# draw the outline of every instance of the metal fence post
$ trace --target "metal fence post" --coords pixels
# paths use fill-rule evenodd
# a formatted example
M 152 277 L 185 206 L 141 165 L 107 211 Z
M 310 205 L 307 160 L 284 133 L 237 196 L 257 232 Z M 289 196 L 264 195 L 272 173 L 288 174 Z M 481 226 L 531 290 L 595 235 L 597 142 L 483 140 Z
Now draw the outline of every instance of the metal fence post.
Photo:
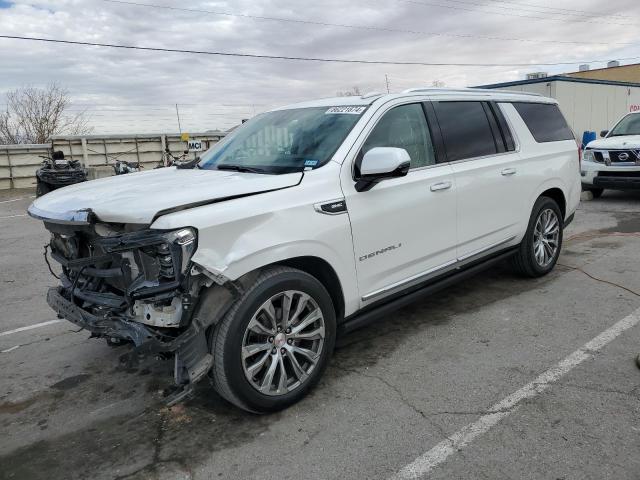
M 137 136 L 135 139 L 134 137 L 136 153 L 137 163 L 139 167 L 140 164 L 140 159 L 138 141 Z
M 82 151 L 83 159 L 83 166 L 86 168 L 88 165 L 88 159 L 87 142 L 85 137 L 81 138 Z
M 15 188 L 15 182 L 13 176 L 13 172 L 11 159 L 10 155 L 9 150 L 10 149 L 6 148 L 6 152 L 8 165 L 9 173 L 9 179 L 10 189 L 11 189 Z

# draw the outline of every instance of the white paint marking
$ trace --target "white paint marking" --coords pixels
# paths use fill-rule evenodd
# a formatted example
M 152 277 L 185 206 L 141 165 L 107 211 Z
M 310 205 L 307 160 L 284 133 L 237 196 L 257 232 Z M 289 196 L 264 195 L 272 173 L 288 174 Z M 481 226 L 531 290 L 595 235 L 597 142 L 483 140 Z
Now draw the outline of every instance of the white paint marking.
M 25 217 L 29 215 L 25 214 L 15 214 L 17 215 L 12 215 L 0 217 L 0 219 L 6 219 L 20 217 Z
M 20 345 L 16 345 L 12 347 L 4 350 L 0 351 L 0 353 L 8 353 L 17 349 L 21 346 Z
M 462 449 L 476 438 L 483 434 L 515 410 L 523 400 L 534 397 L 549 388 L 550 384 L 556 381 L 602 348 L 625 331 L 637 325 L 640 321 L 640 308 L 618 322 L 550 368 L 535 379 L 491 407 L 487 413 L 474 422 L 465 426 L 417 458 L 394 475 L 392 480 L 405 480 L 423 477 L 457 451 Z
M 35 198 L 35 195 L 32 196 L 20 197 L 12 199 L 1 201 L 0 200 L 0 204 L 6 203 L 10 203 L 18 201 L 29 198 Z
M 0 337 L 20 332 L 38 328 L 57 323 L 62 322 L 58 318 L 53 320 L 47 321 L 27 326 L 14 329 L 8 331 L 0 332 Z

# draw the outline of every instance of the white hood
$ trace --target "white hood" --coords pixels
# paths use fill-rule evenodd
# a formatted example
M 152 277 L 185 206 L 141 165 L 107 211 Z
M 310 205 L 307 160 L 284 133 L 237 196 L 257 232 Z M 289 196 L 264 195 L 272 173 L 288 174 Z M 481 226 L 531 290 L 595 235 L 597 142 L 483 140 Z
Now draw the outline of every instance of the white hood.
M 73 216 L 73 212 L 90 209 L 99 221 L 121 223 L 150 224 L 158 212 L 178 207 L 185 207 L 227 198 L 247 195 L 294 186 L 300 182 L 303 173 L 272 175 L 213 170 L 183 169 L 169 167 L 149 171 L 120 175 L 73 185 L 56 190 L 35 200 L 29 208 L 29 213 L 36 217 L 58 219 Z
M 640 149 L 640 135 L 629 135 L 627 136 L 616 136 L 594 140 L 587 145 L 587 148 L 592 149 L 600 149 L 604 150 L 615 149 Z

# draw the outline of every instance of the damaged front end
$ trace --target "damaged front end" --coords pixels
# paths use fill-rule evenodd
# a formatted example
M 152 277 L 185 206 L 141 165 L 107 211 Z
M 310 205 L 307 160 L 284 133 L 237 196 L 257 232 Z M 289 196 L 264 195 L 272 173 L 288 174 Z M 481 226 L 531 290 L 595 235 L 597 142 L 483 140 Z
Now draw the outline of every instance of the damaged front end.
M 128 357 L 136 360 L 146 355 L 175 359 L 174 377 L 177 387 L 167 399 L 168 403 L 175 403 L 189 394 L 194 383 L 206 375 L 212 364 L 206 333 L 208 325 L 194 317 L 195 305 L 203 289 L 213 283 L 211 276 L 190 261 L 197 247 L 197 231 L 190 227 L 167 231 L 150 229 L 144 226 L 98 223 L 90 211 L 76 212 L 66 219 L 50 218 L 30 210 L 32 216 L 42 219 L 52 237 L 44 252 L 62 266 L 61 284 L 47 292 L 47 302 L 58 315 L 91 332 L 92 336 L 105 338 L 112 343 L 131 342 L 134 346 Z

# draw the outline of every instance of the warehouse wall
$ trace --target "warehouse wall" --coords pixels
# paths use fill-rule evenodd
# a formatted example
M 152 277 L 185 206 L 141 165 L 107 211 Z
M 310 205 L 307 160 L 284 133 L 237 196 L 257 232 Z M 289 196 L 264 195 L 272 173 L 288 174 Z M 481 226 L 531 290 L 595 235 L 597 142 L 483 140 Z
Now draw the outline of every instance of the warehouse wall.
M 54 136 L 50 144 L 28 145 L 0 145 L 0 189 L 17 188 L 34 188 L 36 183 L 35 173 L 43 161 L 38 155 L 48 155 L 51 148 L 63 151 L 66 158 L 79 161 L 93 171 L 99 170 L 104 174 L 113 174 L 112 167 L 117 159 L 132 162 L 140 162 L 144 169 L 151 169 L 161 163 L 165 146 L 168 146 L 174 155 L 179 156 L 186 147 L 186 143 L 181 140 L 179 134 L 159 134 L 155 135 L 135 135 L 119 136 L 115 135 L 97 136 Z M 213 134 L 191 134 L 191 139 L 203 140 L 205 150 L 220 140 L 225 134 L 221 132 Z

